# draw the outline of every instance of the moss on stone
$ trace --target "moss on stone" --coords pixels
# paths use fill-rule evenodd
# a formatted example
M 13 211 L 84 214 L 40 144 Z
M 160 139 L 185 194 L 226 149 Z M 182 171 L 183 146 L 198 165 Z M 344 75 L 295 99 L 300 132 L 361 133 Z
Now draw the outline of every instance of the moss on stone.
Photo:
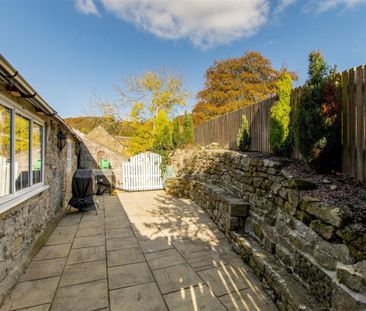
M 295 215 L 296 218 L 301 221 L 307 225 L 311 225 L 310 224 L 313 219 L 310 215 L 303 211 L 297 211 L 297 213 Z
M 263 230 L 260 227 L 257 223 L 253 223 L 252 225 L 252 229 L 255 235 L 261 240 L 263 240 L 264 236 Z
M 320 235 L 325 239 L 327 240 L 331 240 L 334 237 L 335 233 L 335 229 L 333 226 L 329 225 L 328 225 L 320 220 L 313 220 L 310 224 L 310 228 L 312 229 Z

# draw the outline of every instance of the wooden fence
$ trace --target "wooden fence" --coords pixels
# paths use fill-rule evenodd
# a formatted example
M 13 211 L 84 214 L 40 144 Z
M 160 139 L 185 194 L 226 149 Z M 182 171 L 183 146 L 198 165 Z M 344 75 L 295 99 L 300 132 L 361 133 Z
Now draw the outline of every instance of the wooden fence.
M 342 98 L 342 130 L 343 152 L 343 172 L 362 181 L 366 181 L 366 64 L 361 66 L 347 70 L 339 74 L 339 79 L 341 84 Z M 249 149 L 251 151 L 270 152 L 269 132 L 270 109 L 277 99 L 273 97 L 263 101 L 226 114 L 215 119 L 206 122 L 195 128 L 195 144 L 203 145 L 205 146 L 215 141 L 226 148 L 237 149 L 236 144 L 236 137 L 241 124 L 242 115 L 246 115 L 250 125 L 251 141 Z M 291 100 L 291 106 L 295 110 L 301 93 L 301 88 L 297 88 L 292 91 Z M 293 157 L 299 159 L 303 158 L 301 154 L 298 150 L 294 150 Z
M 345 71 L 341 75 L 342 97 L 342 116 L 343 156 L 343 172 L 360 180 L 366 181 L 366 149 L 365 145 L 366 135 L 366 92 L 365 88 L 366 72 L 366 65 L 360 65 L 362 66 Z
M 217 118 L 206 122 L 195 128 L 195 144 L 203 145 L 205 146 L 215 141 L 226 148 L 237 149 L 236 144 L 236 140 L 237 134 L 242 122 L 242 115 L 245 115 L 249 123 L 250 127 L 251 140 L 250 143 L 250 150 L 255 151 L 270 152 L 269 135 L 269 113 L 272 106 L 276 101 L 276 96 L 263 101 L 223 115 Z

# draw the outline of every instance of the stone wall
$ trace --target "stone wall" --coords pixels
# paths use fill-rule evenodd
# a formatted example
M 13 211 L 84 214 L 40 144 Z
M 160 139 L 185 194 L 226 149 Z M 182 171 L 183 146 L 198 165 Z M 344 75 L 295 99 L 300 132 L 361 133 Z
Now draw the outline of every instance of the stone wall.
M 73 174 L 77 167 L 77 157 L 75 153 L 75 137 L 68 135 L 69 143 L 72 142 L 72 164 L 70 169 L 67 168 L 67 146 L 60 152 L 57 147 L 57 133 L 63 126 L 50 118 L 45 118 L 45 161 L 44 165 L 45 171 L 45 183 L 49 188 L 25 201 L 0 214 L 0 306 L 3 299 L 14 284 L 18 276 L 28 264 L 37 251 L 43 244 L 46 236 L 52 232 L 53 225 L 63 214 L 68 201 L 71 195 L 71 182 Z
M 196 187 L 197 183 L 220 188 L 224 196 L 228 193 L 251 204 L 244 224 L 239 224 L 234 231 L 227 232 L 228 237 L 232 240 L 234 248 L 253 269 L 258 277 L 269 291 L 281 310 L 299 310 L 301 304 L 305 309 L 318 310 L 366 310 L 365 262 L 366 256 L 366 234 L 358 229 L 345 210 L 336 206 L 331 206 L 312 197 L 304 196 L 302 190 L 314 186 L 311 182 L 291 175 L 281 163 L 227 150 L 202 149 L 178 151 L 171 158 L 176 177 L 167 182 L 167 191 L 173 194 L 188 197 L 199 203 L 212 215 L 217 213 L 218 204 L 210 204 L 210 198 L 206 196 L 206 201 L 197 199 L 206 191 L 201 187 Z M 220 225 L 225 217 L 220 217 L 221 221 L 215 220 Z M 298 293 L 307 291 L 302 296 Z
M 122 162 L 128 158 L 125 152 L 125 147 L 124 147 L 101 127 L 99 127 L 88 134 L 78 133 L 82 140 L 81 149 L 80 164 L 80 168 L 91 169 L 98 169 L 100 159 L 105 159 L 109 161 L 116 180 L 116 184 L 119 185 L 122 183 Z M 100 141 L 104 139 L 104 144 Z

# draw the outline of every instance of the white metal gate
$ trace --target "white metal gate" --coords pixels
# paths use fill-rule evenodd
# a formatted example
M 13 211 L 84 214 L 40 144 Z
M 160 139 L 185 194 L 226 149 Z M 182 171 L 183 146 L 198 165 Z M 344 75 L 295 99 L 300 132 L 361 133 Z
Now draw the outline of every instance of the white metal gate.
M 163 183 L 160 168 L 160 166 L 162 159 L 160 155 L 150 152 L 142 153 L 137 155 L 130 158 L 129 160 L 122 163 L 122 189 L 130 191 L 151 190 L 163 189 Z

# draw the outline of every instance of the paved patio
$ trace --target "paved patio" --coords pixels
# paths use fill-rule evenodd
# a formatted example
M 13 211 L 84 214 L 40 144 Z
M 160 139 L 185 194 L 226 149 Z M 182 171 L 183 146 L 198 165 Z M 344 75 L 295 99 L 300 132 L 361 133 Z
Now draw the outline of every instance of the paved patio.
M 216 227 L 204 211 L 191 201 L 172 197 L 160 191 L 156 192 L 125 193 L 121 191 L 118 196 L 108 196 L 98 197 L 100 205 L 97 217 L 94 212 L 83 213 L 73 212 L 64 217 L 45 245 L 40 251 L 22 277 L 0 311 L 17 310 L 41 311 L 52 310 L 62 311 L 121 310 L 132 311 L 157 310 L 251 310 L 277 310 L 273 304 L 263 292 L 259 283 L 248 268 L 232 250 L 224 235 Z

